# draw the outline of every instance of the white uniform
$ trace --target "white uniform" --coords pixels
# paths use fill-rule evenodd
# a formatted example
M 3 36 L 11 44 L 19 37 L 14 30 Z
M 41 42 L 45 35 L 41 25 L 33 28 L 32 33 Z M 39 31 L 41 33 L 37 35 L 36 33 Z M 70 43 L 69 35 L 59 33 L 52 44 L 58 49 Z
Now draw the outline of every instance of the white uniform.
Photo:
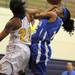
M 7 50 L 5 56 L 1 59 L 0 64 L 0 73 L 4 73 L 8 75 L 12 75 L 10 74 L 15 75 L 17 75 L 17 72 L 21 71 L 19 70 L 24 70 L 26 67 L 28 63 L 30 56 L 30 47 L 29 49 L 28 45 L 25 44 L 30 44 L 30 38 L 31 32 L 29 23 L 27 19 L 27 17 L 24 17 L 22 21 L 22 26 L 17 30 L 11 32 L 10 34 L 10 38 L 9 43 L 6 50 Z

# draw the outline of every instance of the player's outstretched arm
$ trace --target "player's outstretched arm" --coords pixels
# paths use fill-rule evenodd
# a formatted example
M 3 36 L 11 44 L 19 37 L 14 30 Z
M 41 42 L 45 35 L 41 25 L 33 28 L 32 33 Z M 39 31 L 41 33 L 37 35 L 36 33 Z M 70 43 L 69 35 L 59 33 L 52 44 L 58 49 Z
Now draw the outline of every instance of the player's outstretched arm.
M 36 8 L 26 8 L 26 12 L 30 14 L 33 14 L 40 13 L 40 10 Z
M 35 18 L 40 19 L 49 17 L 51 22 L 54 22 L 56 20 L 57 14 L 55 12 L 51 11 L 42 11 L 38 9 L 36 9 L 26 8 L 28 14 L 29 13 L 31 16 L 32 14 L 35 19 L 37 19 Z
M 54 22 L 56 20 L 57 16 L 57 14 L 56 13 L 52 11 L 50 11 L 44 12 L 46 11 L 36 14 L 36 17 L 41 18 L 49 18 L 50 22 Z

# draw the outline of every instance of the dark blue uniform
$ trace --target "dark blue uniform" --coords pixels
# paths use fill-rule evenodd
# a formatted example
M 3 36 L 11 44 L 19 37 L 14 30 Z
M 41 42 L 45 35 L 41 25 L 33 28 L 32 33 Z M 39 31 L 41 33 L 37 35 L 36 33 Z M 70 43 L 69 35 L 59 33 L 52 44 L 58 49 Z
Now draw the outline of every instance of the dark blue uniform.
M 30 63 L 30 67 L 33 73 L 39 75 L 46 75 L 46 67 L 51 55 L 51 49 L 50 45 L 49 45 L 52 40 L 54 36 L 59 30 L 62 23 L 62 21 L 60 17 L 57 17 L 56 21 L 54 22 L 49 22 L 49 19 L 43 19 L 41 20 L 39 25 L 36 31 L 32 36 L 31 41 L 32 45 L 31 43 L 31 56 Z
M 71 17 L 70 16 L 70 13 L 68 9 L 67 8 L 63 8 L 63 17 L 61 17 L 62 21 L 65 22 L 67 18 Z

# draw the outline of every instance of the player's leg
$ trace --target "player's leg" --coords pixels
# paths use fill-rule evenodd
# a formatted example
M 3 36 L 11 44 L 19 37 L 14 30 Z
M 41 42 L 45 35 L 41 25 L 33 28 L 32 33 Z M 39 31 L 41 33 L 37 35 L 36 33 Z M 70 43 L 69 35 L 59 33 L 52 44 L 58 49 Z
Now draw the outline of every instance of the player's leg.
M 5 73 L 3 74 L 12 75 L 10 74 L 14 75 L 18 73 L 18 72 L 22 70 L 23 72 L 24 68 L 25 70 L 27 66 L 29 61 L 30 55 L 30 48 L 29 47 L 24 45 L 24 46 L 19 45 L 22 47 L 20 47 L 16 45 L 15 46 L 11 45 L 13 46 L 8 46 L 7 49 L 8 51 L 5 56 L 1 59 L 0 63 L 1 65 L 0 69 L 0 73 Z M 23 49 L 23 47 L 24 47 L 24 48 Z
M 24 66 L 26 66 L 22 69 L 24 70 L 19 71 L 18 74 L 21 75 L 26 75 L 26 68 L 28 67 L 30 58 L 30 46 L 29 45 L 25 45 L 24 47 L 24 51 L 27 53 L 23 56 L 25 57 L 25 61 L 23 65 Z
M 34 75 L 46 75 L 46 72 L 47 64 L 49 60 L 51 54 L 50 50 L 51 52 L 50 47 L 47 46 L 47 51 L 45 45 L 40 45 L 40 46 L 36 44 L 35 44 L 31 46 L 31 53 L 30 64 L 30 68 Z M 47 53 L 46 54 L 46 52 L 47 52 Z
M 30 58 L 30 49 L 28 45 L 24 45 L 22 46 L 20 45 L 23 51 L 24 52 L 20 55 L 24 58 L 22 66 L 20 67 L 20 71 L 17 73 L 20 75 L 25 75 L 25 72 L 28 66 Z M 22 58 L 21 57 L 21 59 L 22 59 Z M 21 67 L 22 67 L 22 68 L 21 69 Z
M 1 59 L 0 64 L 0 75 L 11 75 L 13 71 L 12 64 L 6 60 L 6 56 L 5 56 Z
M 18 57 L 16 57 L 17 58 L 17 62 L 16 62 L 18 64 L 17 66 L 18 66 L 17 71 L 19 75 L 25 75 L 25 71 L 27 67 L 29 62 L 29 59 L 30 59 L 30 49 L 29 46 L 26 45 L 20 45 L 20 51 Z M 18 53 L 17 53 L 18 54 Z M 14 65 L 15 66 L 15 65 Z M 16 68 L 16 67 L 15 67 Z M 19 71 L 19 72 L 18 71 Z

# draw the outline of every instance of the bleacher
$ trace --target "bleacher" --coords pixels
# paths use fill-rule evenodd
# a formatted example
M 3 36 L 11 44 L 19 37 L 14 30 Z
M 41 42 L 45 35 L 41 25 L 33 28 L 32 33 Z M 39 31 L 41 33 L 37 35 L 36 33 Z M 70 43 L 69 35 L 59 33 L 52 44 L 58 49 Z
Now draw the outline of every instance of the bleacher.
M 47 75 L 61 75 L 62 72 L 66 70 L 66 66 L 67 62 L 72 62 L 75 67 L 75 61 L 63 60 L 55 59 L 51 59 L 48 64 L 47 71 Z M 28 69 L 27 70 L 26 75 L 32 75 L 31 71 Z M 4 55 L 5 54 L 0 54 L 0 60 Z
M 46 0 L 26 0 L 27 4 L 27 7 L 35 7 L 35 6 L 42 9 L 47 9 L 48 5 L 49 5 Z M 64 3 L 65 7 L 69 8 L 69 9 L 71 12 L 73 18 L 75 18 L 75 0 L 64 0 Z M 0 0 L 0 6 L 3 7 L 9 7 L 9 1 L 11 0 Z
M 6 7 L 6 9 L 9 5 L 9 1 L 11 0 L 0 0 L 0 6 L 2 7 Z

